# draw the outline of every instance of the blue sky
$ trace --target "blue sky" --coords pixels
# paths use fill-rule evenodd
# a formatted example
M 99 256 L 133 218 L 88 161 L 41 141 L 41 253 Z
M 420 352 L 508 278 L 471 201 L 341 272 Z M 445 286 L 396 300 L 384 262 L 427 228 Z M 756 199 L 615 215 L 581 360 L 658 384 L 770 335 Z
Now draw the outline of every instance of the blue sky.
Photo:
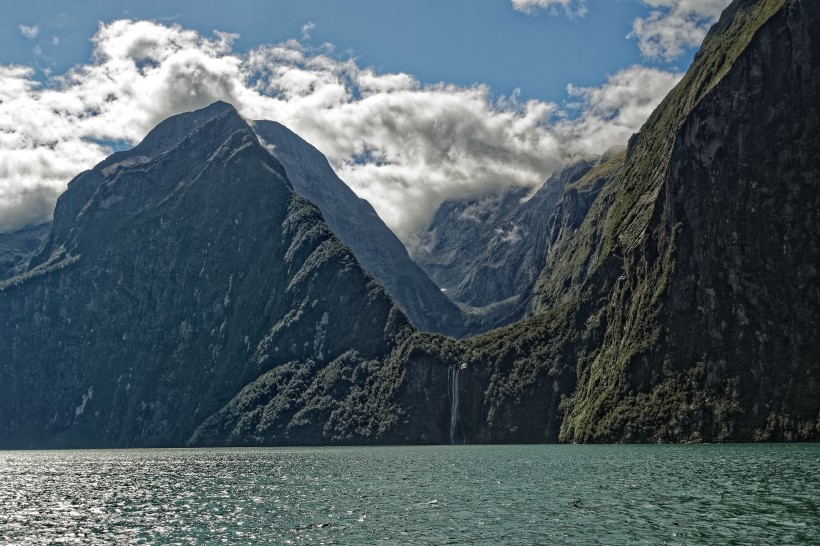
M 370 201 L 388 226 L 412 249 L 440 203 L 446 199 L 473 198 L 516 186 L 537 189 L 552 173 L 576 159 L 623 145 L 682 75 L 707 29 L 730 0 L 245 0 L 207 4 L 185 0 L 148 0 L 126 7 L 111 1 L 61 2 L 30 0 L 5 5 L 0 33 L 0 233 L 50 219 L 56 199 L 73 176 L 99 162 L 116 147 L 135 145 L 163 118 L 222 100 L 232 103 L 246 119 L 272 119 L 285 124 L 322 151 L 338 174 L 358 195 Z
M 237 50 L 301 37 L 303 27 L 311 22 L 310 43 L 317 45 L 327 42 L 335 46 L 339 55 L 354 55 L 360 64 L 384 72 L 408 72 L 426 84 L 442 81 L 463 85 L 486 83 L 497 93 L 507 95 L 519 88 L 522 97 L 556 101 L 564 99 L 567 85 L 596 86 L 604 82 L 607 76 L 635 63 L 677 70 L 687 67 L 695 48 L 689 47 L 685 55 L 667 62 L 642 58 L 636 41 L 628 38 L 633 20 L 651 10 L 638 0 L 589 0 L 586 14 L 580 17 L 549 10 L 529 14 L 514 10 L 508 0 L 415 0 L 411 1 L 335 0 L 252 0 L 203 4 L 188 0 L 142 1 L 123 8 L 121 3 L 108 1 L 60 2 L 37 0 L 8 3 L 0 29 L 0 62 L 28 64 L 61 73 L 74 64 L 87 61 L 91 53 L 90 37 L 96 32 L 98 23 L 123 18 L 151 19 L 209 33 L 215 29 L 240 35 L 234 44 Z M 24 38 L 19 29 L 20 25 L 39 28 L 35 39 Z

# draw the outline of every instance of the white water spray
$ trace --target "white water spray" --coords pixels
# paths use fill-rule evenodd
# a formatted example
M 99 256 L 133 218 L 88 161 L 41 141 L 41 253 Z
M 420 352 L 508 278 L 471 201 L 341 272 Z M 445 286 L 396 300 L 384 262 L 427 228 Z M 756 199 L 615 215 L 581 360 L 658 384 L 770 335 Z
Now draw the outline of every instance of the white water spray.
M 458 363 L 450 369 L 451 374 L 447 374 L 452 376 L 450 380 L 451 388 L 451 404 L 450 427 L 450 443 L 455 445 L 455 438 L 456 428 L 458 421 L 458 410 L 459 398 L 458 379 L 460 369 Z

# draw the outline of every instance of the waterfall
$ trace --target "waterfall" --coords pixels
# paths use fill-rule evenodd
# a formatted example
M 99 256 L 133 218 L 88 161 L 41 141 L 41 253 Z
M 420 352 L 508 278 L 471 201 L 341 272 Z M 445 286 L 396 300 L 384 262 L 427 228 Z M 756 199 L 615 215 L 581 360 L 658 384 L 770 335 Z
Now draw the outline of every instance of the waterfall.
M 460 368 L 458 364 L 456 364 L 450 369 L 452 377 L 450 381 L 451 387 L 451 399 L 450 422 L 450 443 L 455 444 L 456 427 L 458 422 L 458 406 L 459 402 L 458 379 Z

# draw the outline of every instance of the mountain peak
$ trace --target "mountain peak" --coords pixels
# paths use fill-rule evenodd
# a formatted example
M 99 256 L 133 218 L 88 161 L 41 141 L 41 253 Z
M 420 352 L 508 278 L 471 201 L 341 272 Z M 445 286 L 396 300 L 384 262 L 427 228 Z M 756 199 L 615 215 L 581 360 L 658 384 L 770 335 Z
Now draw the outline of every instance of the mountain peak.
M 149 206 L 148 203 L 165 198 L 175 188 L 158 182 L 162 180 L 177 185 L 193 179 L 199 171 L 193 169 L 192 165 L 207 165 L 211 158 L 223 160 L 250 146 L 255 148 L 256 157 L 279 176 L 274 178 L 282 182 L 288 192 L 291 188 L 283 167 L 278 160 L 263 149 L 251 127 L 230 104 L 219 101 L 199 110 L 175 115 L 160 123 L 134 148 L 113 154 L 91 169 L 74 178 L 56 204 L 52 230 L 46 243 L 28 265 L 31 269 L 58 258 L 54 251 L 64 248 L 70 230 L 76 227 L 74 220 L 82 213 L 90 211 L 89 205 L 96 202 L 95 208 L 107 209 L 111 204 L 100 192 L 115 200 L 131 202 L 136 210 Z M 162 176 L 152 171 L 167 169 L 175 171 L 175 177 Z M 136 166 L 145 169 L 139 176 L 117 174 L 131 172 Z
M 154 157 L 173 148 L 196 130 L 220 118 L 223 123 L 243 124 L 248 125 L 232 105 L 222 101 L 217 101 L 208 106 L 201 109 L 172 116 L 163 121 L 150 131 L 140 143 L 130 150 L 115 153 L 99 164 L 97 168 L 104 169 L 110 166 L 130 159 Z

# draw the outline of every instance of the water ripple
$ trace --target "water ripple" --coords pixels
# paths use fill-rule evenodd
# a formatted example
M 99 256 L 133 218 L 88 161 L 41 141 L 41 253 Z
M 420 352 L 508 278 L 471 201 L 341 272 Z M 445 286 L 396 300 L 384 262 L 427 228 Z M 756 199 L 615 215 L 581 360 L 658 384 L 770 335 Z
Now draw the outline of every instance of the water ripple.
M 732 446 L 479 446 L 328 448 L 0 452 L 0 544 L 502 544 L 817 544 L 820 539 L 820 445 L 736 445 Z

